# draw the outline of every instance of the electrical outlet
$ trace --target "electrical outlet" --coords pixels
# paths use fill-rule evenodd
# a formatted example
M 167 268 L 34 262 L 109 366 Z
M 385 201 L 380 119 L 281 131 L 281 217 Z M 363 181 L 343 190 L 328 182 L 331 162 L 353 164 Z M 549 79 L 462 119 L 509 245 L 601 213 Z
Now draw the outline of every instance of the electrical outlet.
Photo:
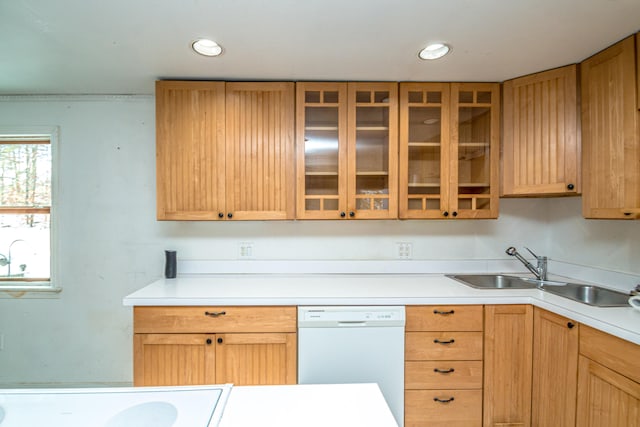
M 254 243 L 252 242 L 240 242 L 239 245 L 239 258 L 244 259 L 253 259 L 254 257 Z
M 412 257 L 412 243 L 410 242 L 399 242 L 395 245 L 397 245 L 397 258 L 400 259 L 411 259 Z
M 4 334 L 0 334 L 0 350 L 1 352 L 4 348 Z

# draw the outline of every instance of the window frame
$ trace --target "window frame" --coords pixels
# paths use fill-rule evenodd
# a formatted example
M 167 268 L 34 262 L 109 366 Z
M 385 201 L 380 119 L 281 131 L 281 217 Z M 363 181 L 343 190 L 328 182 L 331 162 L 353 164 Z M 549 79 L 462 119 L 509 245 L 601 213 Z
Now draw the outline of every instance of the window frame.
M 8 142 L 20 144 L 22 140 L 26 143 L 41 141 L 48 141 L 51 152 L 51 202 L 49 208 L 7 208 L 0 210 L 0 213 L 23 213 L 27 211 L 30 213 L 49 214 L 50 227 L 49 231 L 50 241 L 50 271 L 49 280 L 35 279 L 0 279 L 0 298 L 15 297 L 46 297 L 58 294 L 61 290 L 58 281 L 58 221 L 56 211 L 58 188 L 58 162 L 59 140 L 59 128 L 54 126 L 8 127 L 0 126 L 0 143 Z

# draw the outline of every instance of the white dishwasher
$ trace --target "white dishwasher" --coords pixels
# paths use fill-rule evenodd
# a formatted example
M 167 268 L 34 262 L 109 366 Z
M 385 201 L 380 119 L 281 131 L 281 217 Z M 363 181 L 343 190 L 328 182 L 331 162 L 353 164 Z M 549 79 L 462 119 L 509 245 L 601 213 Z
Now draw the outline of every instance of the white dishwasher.
M 318 384 L 377 383 L 381 390 L 398 424 L 403 426 L 404 400 L 404 340 L 405 310 L 404 306 L 340 306 L 310 307 L 298 307 L 298 384 Z

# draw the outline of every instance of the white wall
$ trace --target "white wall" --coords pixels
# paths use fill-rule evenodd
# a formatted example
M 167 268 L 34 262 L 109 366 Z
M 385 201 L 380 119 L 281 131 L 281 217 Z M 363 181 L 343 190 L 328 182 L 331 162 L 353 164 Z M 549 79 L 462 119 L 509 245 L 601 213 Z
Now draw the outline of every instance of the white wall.
M 500 219 L 473 221 L 345 221 L 225 222 L 213 223 L 157 222 L 155 218 L 155 140 L 154 101 L 152 97 L 0 97 L 0 127 L 15 126 L 55 125 L 60 127 L 59 191 L 56 199 L 60 266 L 58 281 L 63 290 L 57 299 L 0 298 L 0 334 L 4 334 L 4 347 L 0 352 L 0 385 L 24 383 L 55 384 L 128 383 L 132 380 L 131 310 L 122 306 L 122 297 L 162 276 L 165 248 L 177 249 L 181 259 L 237 259 L 239 241 L 255 242 L 255 259 L 395 259 L 395 242 L 412 241 L 414 259 L 505 259 L 504 250 L 509 245 L 528 246 L 555 259 L 640 274 L 639 252 L 640 222 L 586 221 L 580 217 L 580 199 L 530 199 L 502 200 Z

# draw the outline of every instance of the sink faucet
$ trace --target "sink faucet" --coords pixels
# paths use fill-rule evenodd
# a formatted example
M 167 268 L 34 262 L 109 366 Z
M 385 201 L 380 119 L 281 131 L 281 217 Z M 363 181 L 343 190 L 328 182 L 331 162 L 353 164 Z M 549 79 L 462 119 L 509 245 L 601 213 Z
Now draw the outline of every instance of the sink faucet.
M 524 264 L 526 268 L 532 272 L 538 280 L 547 280 L 547 256 L 538 256 L 529 249 L 525 247 L 537 260 L 537 266 L 533 265 L 518 253 L 515 247 L 509 247 L 506 251 L 507 254 L 511 256 L 515 256 L 518 260 Z

